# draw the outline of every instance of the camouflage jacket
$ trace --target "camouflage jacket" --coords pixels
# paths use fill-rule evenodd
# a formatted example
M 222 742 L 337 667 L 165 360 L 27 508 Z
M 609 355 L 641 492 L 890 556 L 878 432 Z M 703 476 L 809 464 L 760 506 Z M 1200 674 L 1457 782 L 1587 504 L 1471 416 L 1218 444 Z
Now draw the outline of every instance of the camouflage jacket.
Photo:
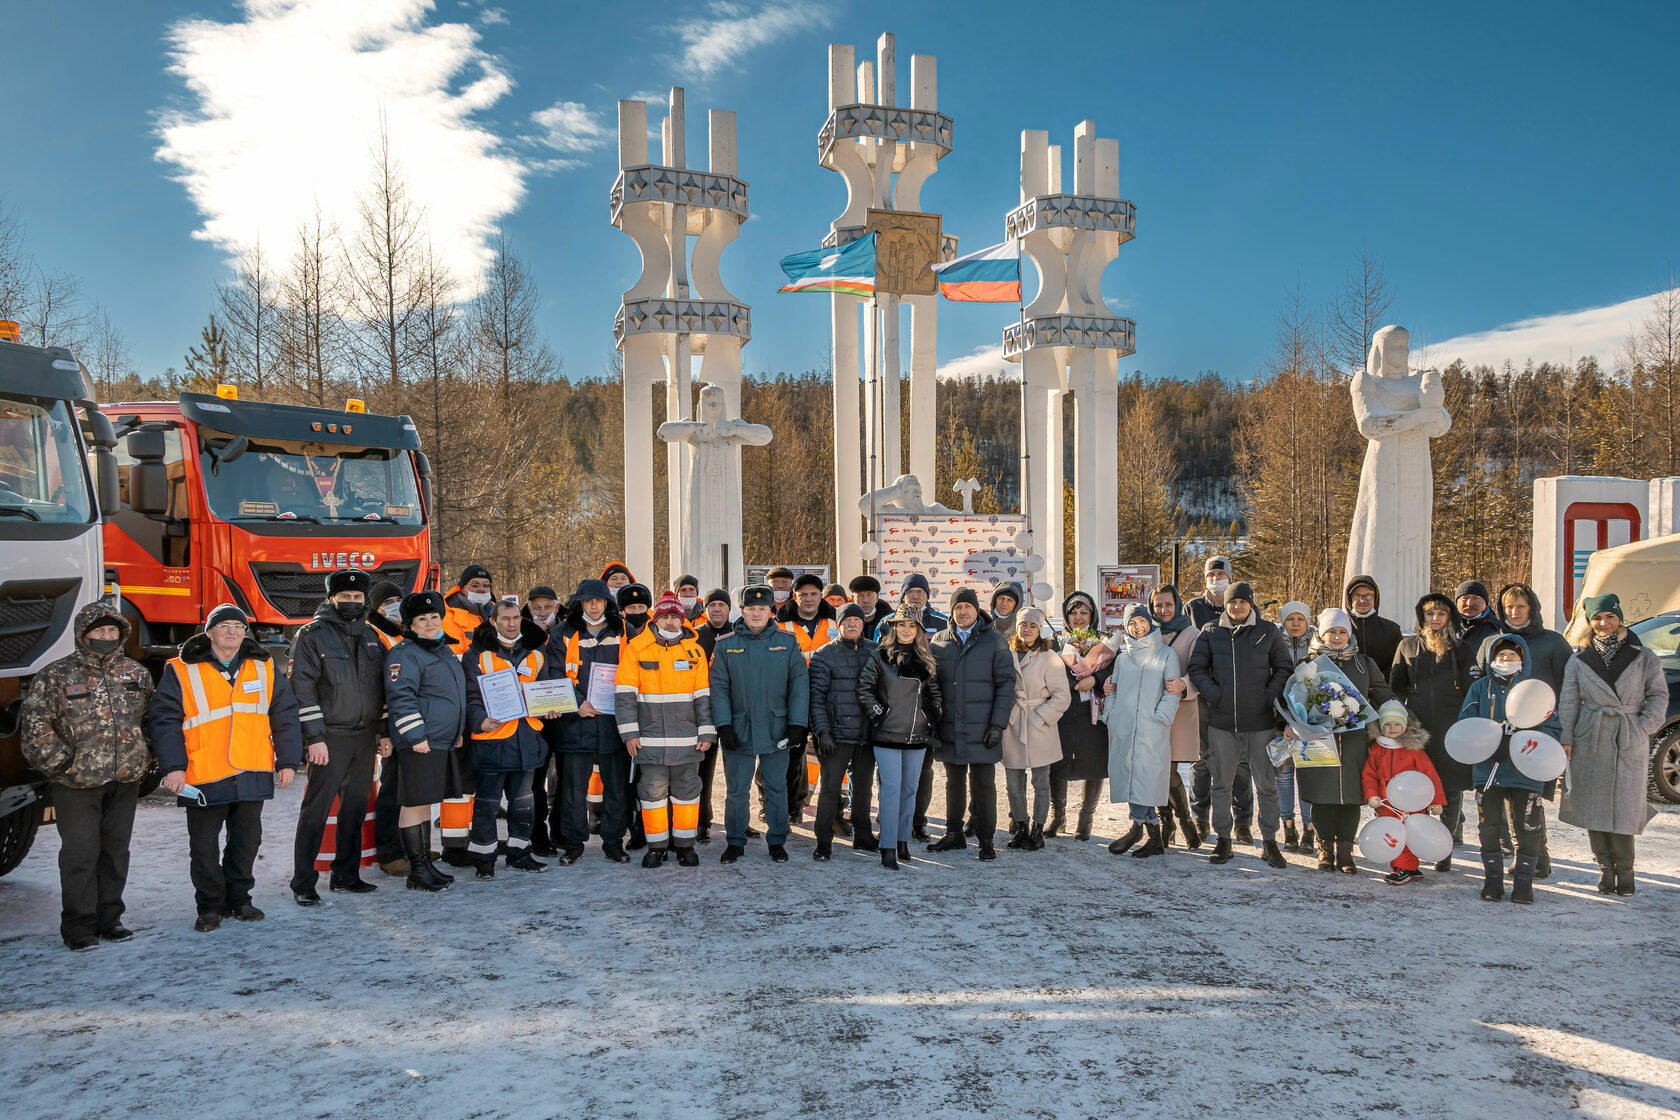
M 95 789 L 109 782 L 137 782 L 149 766 L 150 754 L 142 730 L 142 719 L 153 691 L 152 678 L 142 666 L 119 651 L 100 657 L 87 648 L 85 633 L 103 624 L 116 624 L 127 641 L 129 623 L 107 604 L 96 602 L 83 607 L 74 619 L 76 652 L 50 664 L 34 677 L 23 699 L 21 715 L 21 748 L 26 761 L 50 780 L 74 789 Z

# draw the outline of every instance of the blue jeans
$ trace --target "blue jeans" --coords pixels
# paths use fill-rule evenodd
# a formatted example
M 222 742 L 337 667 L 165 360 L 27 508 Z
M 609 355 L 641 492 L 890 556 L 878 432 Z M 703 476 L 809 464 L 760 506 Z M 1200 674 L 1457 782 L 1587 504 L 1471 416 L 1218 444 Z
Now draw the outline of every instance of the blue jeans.
M 926 748 L 905 749 L 876 745 L 874 752 L 880 787 L 879 819 L 881 848 L 885 850 L 910 837 L 916 805 L 917 789 Z
M 1295 819 L 1296 797 L 1296 775 L 1294 762 L 1292 758 L 1276 771 L 1276 784 L 1282 820 L 1291 822 Z M 1311 805 L 1303 800 L 1300 804 L 1302 828 L 1311 828 Z
M 726 787 L 725 830 L 729 845 L 745 848 L 750 814 L 750 795 L 756 770 L 763 782 L 763 798 L 767 824 L 766 837 L 767 845 L 784 845 L 788 836 L 787 775 L 790 755 L 786 749 L 757 755 L 735 750 L 724 750 L 724 766 Z
M 1135 803 L 1129 803 L 1130 818 L 1133 822 L 1150 823 L 1159 823 L 1159 816 L 1156 806 L 1147 806 Z

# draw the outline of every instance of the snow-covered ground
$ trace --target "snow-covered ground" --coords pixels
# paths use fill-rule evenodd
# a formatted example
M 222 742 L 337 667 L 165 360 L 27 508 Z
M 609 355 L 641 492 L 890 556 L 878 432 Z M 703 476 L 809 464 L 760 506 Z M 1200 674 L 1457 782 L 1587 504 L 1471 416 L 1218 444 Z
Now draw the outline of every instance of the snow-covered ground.
M 430 897 L 372 870 L 379 892 L 298 909 L 285 888 L 301 782 L 268 807 L 257 898 L 268 920 L 195 934 L 183 815 L 156 796 L 141 806 L 128 898 L 133 941 L 72 955 L 60 945 L 54 833 L 0 887 L 0 1114 L 12 1120 L 110 1115 L 332 1117 L 915 1117 L 1317 1116 L 1658 1117 L 1680 1110 L 1680 811 L 1664 808 L 1640 842 L 1640 894 L 1628 900 L 1600 896 L 1584 833 L 1552 822 L 1555 871 L 1530 907 L 1479 902 L 1475 848 L 1460 848 L 1458 870 L 1407 889 L 1315 870 L 1299 855 L 1284 872 L 1263 867 L 1252 848 L 1223 868 L 1181 850 L 1146 861 L 1106 853 L 1124 807 L 1104 806 L 1093 842 L 1053 839 L 1045 851 L 979 864 L 972 849 L 918 860 L 895 875 L 841 843 L 831 864 L 813 863 L 809 830 L 796 832 L 789 865 L 772 865 L 758 840 L 743 863 L 720 867 L 721 835 L 697 870 L 609 865 L 592 842 L 585 862 L 538 876 L 507 872 Z

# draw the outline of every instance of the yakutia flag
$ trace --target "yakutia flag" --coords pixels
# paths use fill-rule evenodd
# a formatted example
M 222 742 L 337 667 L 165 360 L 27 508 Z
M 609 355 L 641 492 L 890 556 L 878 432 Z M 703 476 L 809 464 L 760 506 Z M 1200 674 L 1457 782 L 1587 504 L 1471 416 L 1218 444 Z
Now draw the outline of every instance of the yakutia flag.
M 1019 302 L 1021 298 L 1020 259 L 1018 242 L 1010 240 L 933 267 L 941 294 L 950 300 L 969 302 Z
M 790 282 L 780 288 L 780 292 L 832 293 L 866 297 L 874 295 L 875 287 L 877 234 L 873 232 L 857 240 L 834 248 L 825 248 L 798 253 L 782 258 L 780 265 Z

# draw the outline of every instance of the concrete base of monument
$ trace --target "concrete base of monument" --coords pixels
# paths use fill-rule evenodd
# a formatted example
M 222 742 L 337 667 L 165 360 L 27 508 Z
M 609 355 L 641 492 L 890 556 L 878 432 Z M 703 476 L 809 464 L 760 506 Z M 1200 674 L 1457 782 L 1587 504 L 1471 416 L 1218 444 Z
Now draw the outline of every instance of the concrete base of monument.
M 1103 804 L 1092 841 L 1057 838 L 1033 854 L 999 848 L 996 863 L 979 863 L 973 846 L 890 870 L 838 840 L 832 863 L 813 862 L 809 816 L 790 842 L 791 863 L 774 865 L 757 839 L 739 864 L 720 867 L 721 827 L 698 869 L 609 864 L 594 840 L 580 864 L 479 882 L 459 874 L 449 893 L 426 896 L 372 870 L 377 894 L 327 894 L 316 908 L 295 907 L 286 886 L 301 782 L 268 806 L 255 901 L 268 920 L 195 934 L 183 814 L 155 795 L 140 806 L 128 899 L 133 941 L 70 954 L 58 941 L 57 837 L 48 828 L 23 866 L 0 881 L 0 946 L 8 982 L 0 1024 L 0 1111 L 9 1116 L 182 1115 L 581 1117 L 1070 1117 L 1130 1115 L 1596 1117 L 1658 1117 L 1680 1096 L 1680 1025 L 1675 1012 L 1675 930 L 1680 928 L 1680 807 L 1663 808 L 1638 844 L 1639 894 L 1602 897 L 1583 832 L 1551 821 L 1554 869 L 1530 907 L 1480 902 L 1477 849 L 1460 847 L 1455 871 L 1392 888 L 1363 860 L 1359 877 L 1319 873 L 1303 855 L 1274 872 L 1248 847 L 1223 867 L 1179 848 L 1151 860 L 1109 855 L 1125 807 Z

